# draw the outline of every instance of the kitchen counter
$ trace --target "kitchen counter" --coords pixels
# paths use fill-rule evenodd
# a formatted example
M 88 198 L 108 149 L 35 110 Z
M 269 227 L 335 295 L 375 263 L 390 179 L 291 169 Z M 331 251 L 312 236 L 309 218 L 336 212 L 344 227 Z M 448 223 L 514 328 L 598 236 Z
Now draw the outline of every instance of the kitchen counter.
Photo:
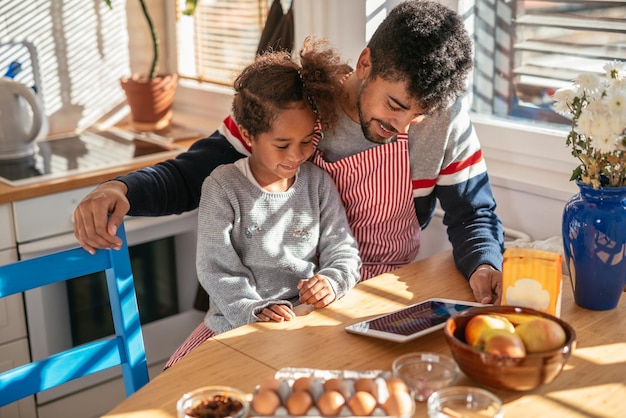
M 100 170 L 83 173 L 79 173 L 60 178 L 53 179 L 17 187 L 10 186 L 4 183 L 0 183 L 0 204 L 27 199 L 64 191 L 90 186 L 95 186 L 105 181 L 113 178 L 117 176 L 126 174 L 140 168 L 152 165 L 168 158 L 144 159 L 140 162 L 123 165 Z M 176 141 L 175 145 L 181 148 L 181 152 L 189 148 L 198 138 L 194 138 L 196 139 Z

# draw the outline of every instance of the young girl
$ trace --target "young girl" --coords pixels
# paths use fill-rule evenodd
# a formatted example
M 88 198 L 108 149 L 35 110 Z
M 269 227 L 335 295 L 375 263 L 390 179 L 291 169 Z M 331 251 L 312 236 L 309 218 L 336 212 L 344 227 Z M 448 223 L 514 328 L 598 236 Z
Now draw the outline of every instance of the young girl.
M 187 339 L 168 361 L 166 369 L 210 336 L 256 321 L 287 321 L 294 318 L 293 306 L 302 302 L 321 308 L 340 298 L 360 280 L 359 270 L 361 263 L 356 242 L 352 236 L 341 200 L 331 177 L 320 168 L 307 161 L 314 151 L 314 137 L 318 126 L 332 127 L 336 119 L 334 95 L 338 73 L 345 69 L 332 50 L 320 48 L 320 42 L 308 40 L 300 54 L 301 68 L 287 53 L 277 52 L 261 55 L 239 75 L 234 84 L 235 92 L 232 107 L 234 119 L 226 120 L 237 124 L 238 130 L 251 155 L 236 162 L 216 168 L 203 184 L 198 217 L 197 271 L 200 282 L 209 295 L 209 309 L 202 324 Z

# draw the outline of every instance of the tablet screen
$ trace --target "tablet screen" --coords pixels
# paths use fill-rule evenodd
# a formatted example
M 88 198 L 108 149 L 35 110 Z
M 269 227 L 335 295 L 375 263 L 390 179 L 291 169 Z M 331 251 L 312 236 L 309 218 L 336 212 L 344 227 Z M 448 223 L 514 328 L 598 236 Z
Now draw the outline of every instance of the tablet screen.
M 408 336 L 438 325 L 443 324 L 449 318 L 462 310 L 470 308 L 472 306 L 448 302 L 436 301 L 426 301 L 426 302 L 411 306 L 399 311 L 368 321 L 368 328 L 373 330 Z
M 345 329 L 349 332 L 376 337 L 398 342 L 405 342 L 443 328 L 447 319 L 464 310 L 477 306 L 485 306 L 475 302 L 461 301 L 439 298 L 432 298 L 387 314 L 381 315 L 372 319 L 349 325 Z

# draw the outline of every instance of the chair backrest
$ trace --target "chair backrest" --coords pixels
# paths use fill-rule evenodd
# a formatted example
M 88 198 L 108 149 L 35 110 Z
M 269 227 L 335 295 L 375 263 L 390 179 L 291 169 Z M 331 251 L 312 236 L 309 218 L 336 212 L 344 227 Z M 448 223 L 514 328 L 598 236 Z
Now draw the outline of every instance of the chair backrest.
M 148 370 L 133 277 L 124 228 L 122 224 L 118 230 L 118 235 L 123 241 L 121 250 L 98 250 L 94 256 L 81 248 L 76 248 L 18 262 L 0 267 L 0 298 L 54 283 L 101 271 L 105 271 L 115 331 L 115 335 L 78 346 L 41 360 L 35 361 L 4 372 L 0 374 L 0 407 L 23 398 L 62 384 L 74 379 L 95 373 L 112 367 L 121 366 L 127 397 L 132 394 L 148 382 Z

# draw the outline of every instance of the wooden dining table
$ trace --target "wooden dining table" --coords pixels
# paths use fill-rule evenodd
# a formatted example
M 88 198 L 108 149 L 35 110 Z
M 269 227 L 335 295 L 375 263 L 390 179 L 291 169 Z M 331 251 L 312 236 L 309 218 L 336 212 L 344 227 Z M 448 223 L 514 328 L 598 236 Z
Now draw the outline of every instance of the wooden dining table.
M 223 385 L 237 387 L 250 395 L 261 381 L 281 369 L 291 367 L 330 370 L 390 370 L 394 358 L 409 352 L 424 351 L 451 354 L 441 330 L 403 344 L 345 332 L 345 326 L 433 297 L 473 301 L 473 296 L 466 279 L 456 269 L 450 252 L 444 252 L 360 283 L 343 298 L 322 309 L 301 305 L 296 308 L 297 316 L 294 320 L 280 323 L 253 323 L 216 336 L 207 341 L 109 412 L 105 417 L 176 417 L 176 401 L 186 392 L 208 385 Z M 502 400 L 504 417 L 572 417 L 613 418 L 626 415 L 626 295 L 614 310 L 602 311 L 588 310 L 575 305 L 570 278 L 564 275 L 562 299 L 561 318 L 573 326 L 577 336 L 577 345 L 564 369 L 554 381 L 535 390 L 521 392 L 498 390 L 486 387 L 462 375 L 455 384 L 483 387 L 493 392 Z M 425 402 L 416 402 L 415 417 L 427 417 Z

